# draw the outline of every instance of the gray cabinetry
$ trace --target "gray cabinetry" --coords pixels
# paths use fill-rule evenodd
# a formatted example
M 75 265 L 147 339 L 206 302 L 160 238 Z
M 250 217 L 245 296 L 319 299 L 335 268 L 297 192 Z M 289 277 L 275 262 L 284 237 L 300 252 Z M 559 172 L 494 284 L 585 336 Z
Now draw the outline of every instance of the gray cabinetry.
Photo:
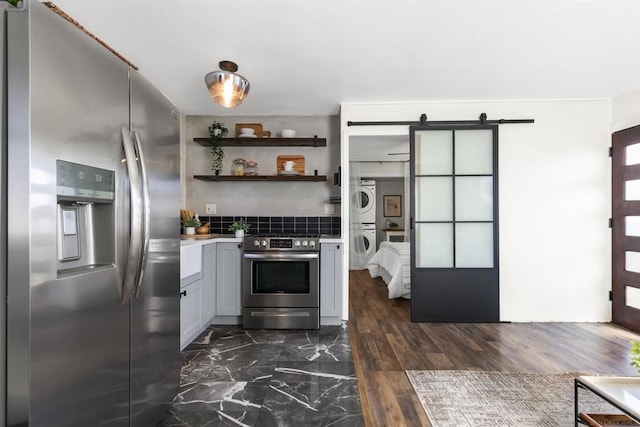
M 180 346 L 181 350 L 185 347 L 200 333 L 203 320 L 203 294 L 202 277 L 196 274 L 195 280 L 191 281 L 185 279 L 181 282 L 180 307 Z
M 184 349 L 194 339 L 211 324 L 241 324 L 241 294 L 240 269 L 242 252 L 238 243 L 232 242 L 213 242 L 202 245 L 189 245 L 181 247 L 181 270 L 184 275 L 189 275 L 181 279 L 181 341 L 180 348 Z
M 322 325 L 337 325 L 341 324 L 343 299 L 342 274 L 343 263 L 342 258 L 343 245 L 339 243 L 321 243 L 320 260 L 320 320 Z
M 215 315 L 215 296 L 216 264 L 216 243 L 203 245 L 203 271 L 204 269 L 203 286 L 204 314 L 204 327 L 208 326 Z
M 205 310 L 203 297 L 206 278 L 204 276 L 202 249 L 200 245 L 187 245 L 180 248 L 180 350 L 184 349 L 202 330 L 205 319 Z
M 230 323 L 239 323 L 239 317 L 242 311 L 241 302 L 241 244 L 237 243 L 218 243 L 216 250 L 216 289 L 215 304 L 216 316 L 214 323 L 220 322 L 220 316 L 238 316 L 238 318 L 228 319 Z

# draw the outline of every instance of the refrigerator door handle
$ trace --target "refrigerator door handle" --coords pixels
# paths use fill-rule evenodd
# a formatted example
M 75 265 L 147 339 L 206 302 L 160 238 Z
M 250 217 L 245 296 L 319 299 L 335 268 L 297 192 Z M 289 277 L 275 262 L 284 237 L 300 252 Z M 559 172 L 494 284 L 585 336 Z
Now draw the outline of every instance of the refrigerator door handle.
M 122 295 L 121 302 L 124 304 L 130 301 L 135 291 L 135 285 L 139 270 L 142 245 L 142 227 L 143 205 L 140 177 L 134 145 L 128 129 L 124 125 L 121 129 L 122 141 L 129 178 L 130 198 L 130 234 L 129 255 L 127 261 L 122 288 Z
M 141 143 L 140 133 L 134 132 L 134 141 L 139 163 L 139 168 L 141 176 L 143 209 L 142 222 L 142 243 L 140 263 L 135 292 L 135 299 L 139 296 L 142 286 L 147 263 L 150 238 L 150 197 L 148 176 L 145 158 Z

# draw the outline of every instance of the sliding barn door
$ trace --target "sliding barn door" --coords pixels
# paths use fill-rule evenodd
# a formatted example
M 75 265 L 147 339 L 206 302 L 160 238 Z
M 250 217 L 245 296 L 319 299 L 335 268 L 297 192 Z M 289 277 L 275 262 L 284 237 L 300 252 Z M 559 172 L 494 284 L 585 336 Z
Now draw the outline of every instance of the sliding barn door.
M 411 150 L 411 205 L 413 223 L 411 241 L 411 321 L 424 322 L 499 322 L 498 227 L 497 137 L 497 126 L 479 125 L 459 127 L 412 126 L 410 130 Z

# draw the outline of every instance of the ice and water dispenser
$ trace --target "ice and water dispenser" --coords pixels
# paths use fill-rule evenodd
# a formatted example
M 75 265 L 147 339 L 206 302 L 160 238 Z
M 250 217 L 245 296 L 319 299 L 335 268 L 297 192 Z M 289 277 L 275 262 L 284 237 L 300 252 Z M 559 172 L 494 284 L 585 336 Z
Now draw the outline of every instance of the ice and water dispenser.
M 104 266 L 114 265 L 115 259 L 115 214 L 114 210 L 115 188 L 115 172 L 86 165 L 56 160 L 57 178 L 57 247 L 58 275 L 74 274 Z

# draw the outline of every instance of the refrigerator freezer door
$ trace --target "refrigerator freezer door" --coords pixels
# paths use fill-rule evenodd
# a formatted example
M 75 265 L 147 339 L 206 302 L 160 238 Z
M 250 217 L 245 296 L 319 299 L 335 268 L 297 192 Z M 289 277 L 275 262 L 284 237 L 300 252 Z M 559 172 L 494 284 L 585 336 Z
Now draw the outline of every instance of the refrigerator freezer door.
M 8 170 L 10 209 L 8 213 L 8 362 L 8 425 L 52 426 L 128 426 L 129 419 L 129 306 L 120 304 L 122 275 L 120 260 L 127 257 L 126 247 L 117 246 L 115 241 L 126 240 L 128 234 L 127 223 L 112 213 L 126 211 L 128 202 L 122 196 L 126 181 L 121 160 L 120 126 L 128 123 L 128 67 L 89 37 L 37 1 L 28 1 L 26 11 L 7 13 L 8 40 L 11 47 L 8 51 Z M 96 226 L 93 241 L 108 252 L 114 262 L 74 274 L 59 276 L 57 265 L 56 212 L 56 163 L 58 159 L 116 172 L 116 201 L 94 205 L 95 209 L 112 210 L 101 222 L 116 222 L 108 227 Z M 120 230 L 105 236 L 104 228 Z
M 149 242 L 147 259 L 142 282 L 139 286 L 137 296 L 131 302 L 131 360 L 132 426 L 144 427 L 156 424 L 176 394 L 179 383 L 180 366 L 179 343 L 179 235 L 180 231 L 179 220 L 180 197 L 179 176 L 179 121 L 170 102 L 136 72 L 131 72 L 131 126 L 146 162 L 149 200 L 148 223 Z

